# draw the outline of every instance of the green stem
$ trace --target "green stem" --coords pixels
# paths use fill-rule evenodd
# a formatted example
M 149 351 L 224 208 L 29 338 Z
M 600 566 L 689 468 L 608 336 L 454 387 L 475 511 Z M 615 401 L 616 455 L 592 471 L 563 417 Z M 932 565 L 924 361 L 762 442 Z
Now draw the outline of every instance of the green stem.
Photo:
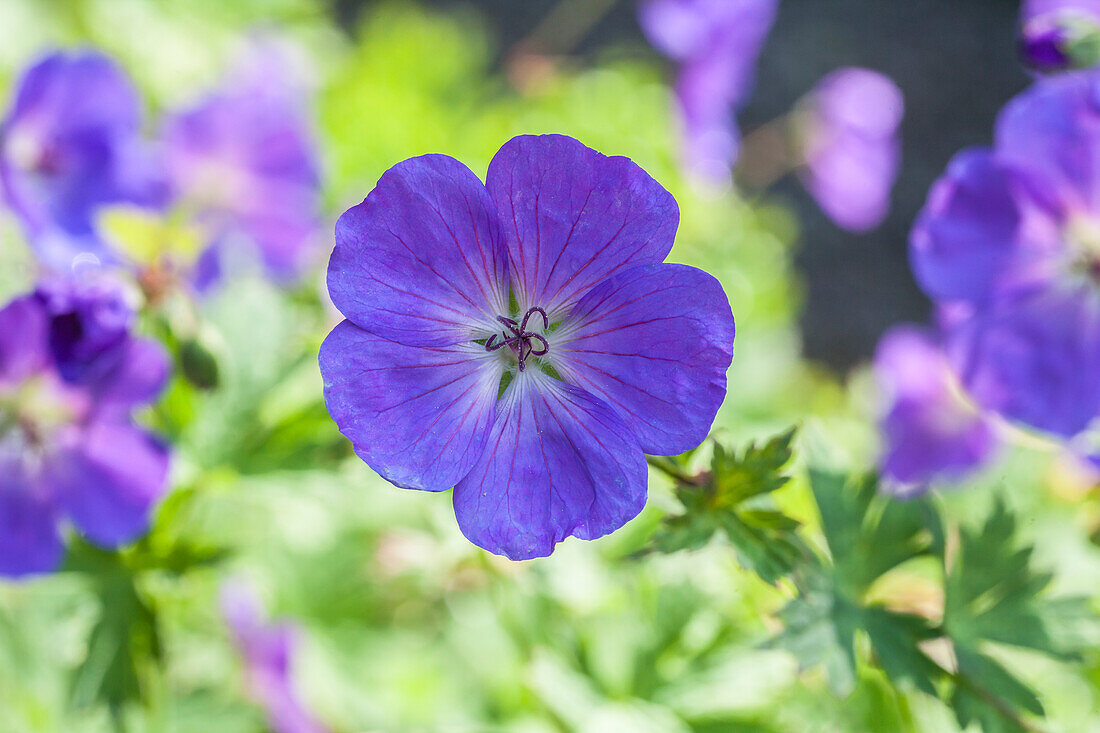
M 698 484 L 697 478 L 689 474 L 678 464 L 670 458 L 665 456 L 651 456 L 647 455 L 646 458 L 648 464 L 675 481 L 685 484 L 694 485 Z
M 560 55 L 566 55 L 583 39 L 586 34 L 610 12 L 619 0 L 563 0 L 549 12 L 529 35 L 514 45 L 511 56 L 517 52 L 530 51 Z
M 741 188 L 753 194 L 765 192 L 799 166 L 798 154 L 792 148 L 790 129 L 792 125 L 793 113 L 788 113 L 763 124 L 744 136 L 741 143 L 740 153 L 735 171 L 735 179 Z
M 123 716 L 121 706 L 116 704 L 111 704 L 109 707 L 109 711 L 112 728 L 116 733 L 126 733 L 126 727 Z

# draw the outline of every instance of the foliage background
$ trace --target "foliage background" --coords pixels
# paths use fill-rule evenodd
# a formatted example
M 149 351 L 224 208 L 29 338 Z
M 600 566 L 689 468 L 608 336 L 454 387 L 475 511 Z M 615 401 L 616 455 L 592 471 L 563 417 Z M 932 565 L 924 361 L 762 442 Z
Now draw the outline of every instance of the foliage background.
M 649 507 L 623 531 L 596 543 L 566 542 L 548 559 L 514 565 L 467 544 L 455 525 L 449 496 L 395 490 L 353 457 L 324 410 L 315 351 L 336 317 L 327 305 L 320 272 L 331 241 L 317 242 L 317 274 L 289 293 L 258 279 L 239 279 L 202 305 L 202 321 L 222 371 L 218 390 L 203 393 L 177 377 L 163 402 L 146 417 L 176 444 L 172 496 L 162 505 L 151 537 L 117 556 L 76 546 L 66 572 L 28 583 L 0 584 L 0 731 L 263 731 L 264 717 L 243 695 L 241 667 L 217 610 L 217 589 L 226 577 L 246 577 L 258 586 L 273 612 L 301 623 L 306 639 L 296 677 L 309 704 L 338 731 L 952 731 L 960 727 L 950 709 L 936 698 L 890 678 L 861 636 L 852 683 L 838 695 L 824 670 L 767 641 L 792 622 L 778 614 L 795 593 L 789 583 L 769 584 L 747 570 L 723 538 L 694 551 L 636 557 L 666 513 L 680 511 L 670 482 L 654 472 Z M 444 10 L 402 2 L 369 4 L 341 31 L 329 6 L 309 0 L 4 0 L 0 5 L 0 83 L 5 89 L 32 58 L 52 46 L 96 45 L 118 58 L 145 92 L 149 115 L 194 98 L 217 81 L 234 46 L 251 27 L 273 25 L 304 48 L 316 76 L 315 117 L 323 155 L 329 220 L 364 197 L 382 172 L 396 161 L 425 152 L 449 152 L 482 175 L 494 151 L 513 134 L 551 132 L 569 133 L 602 152 L 630 156 L 671 190 L 681 205 L 682 225 L 671 260 L 699 265 L 723 281 L 739 324 L 729 395 L 715 425 L 715 437 L 733 446 L 801 424 L 793 481 L 773 493 L 780 508 L 806 525 L 802 536 L 821 554 L 827 549 L 804 463 L 861 471 L 874 464 L 875 393 L 863 367 L 841 378 L 804 359 L 798 323 L 807 291 L 791 263 L 828 226 L 819 218 L 796 218 L 786 198 L 699 191 L 678 170 L 667 68 L 637 40 L 614 39 L 517 86 L 494 25 L 474 8 L 449 2 Z M 978 532 L 1001 500 L 1016 519 L 1014 542 L 1035 544 L 1033 565 L 1053 572 L 1051 594 L 1094 596 L 1100 584 L 1100 550 L 1088 540 L 1100 511 L 1093 483 L 1071 460 L 1037 443 L 1015 449 L 961 492 L 945 491 L 936 498 L 957 547 L 961 531 Z M 1036 691 L 1051 730 L 1100 730 L 1100 659 L 1093 634 L 1073 662 L 1002 646 L 995 657 Z M 941 569 L 919 556 L 887 572 L 864 592 L 892 607 L 935 617 L 943 607 Z M 28 287 L 35 273 L 13 220 L 2 218 L 0 294 L 5 298 Z M 834 643 L 826 626 L 809 656 Z M 855 308 L 875 309 L 851 291 Z

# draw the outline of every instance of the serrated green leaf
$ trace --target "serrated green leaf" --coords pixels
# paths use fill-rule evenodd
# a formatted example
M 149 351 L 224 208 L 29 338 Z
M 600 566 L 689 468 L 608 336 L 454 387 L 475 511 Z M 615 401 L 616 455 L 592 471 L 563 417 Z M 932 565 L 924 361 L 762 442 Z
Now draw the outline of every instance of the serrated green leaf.
M 1059 657 L 1074 658 L 1091 645 L 1097 622 L 1085 598 L 1047 598 L 1045 592 L 1053 576 L 1032 566 L 1032 547 L 1019 547 L 1016 536 L 1017 522 L 1002 501 L 998 501 L 984 525 L 977 531 L 963 527 L 959 534 L 959 546 L 949 567 L 945 568 L 945 608 L 943 628 L 952 643 L 959 668 L 952 703 L 959 722 L 964 726 L 975 720 L 986 730 L 1020 730 L 1019 711 L 1043 716 L 1043 707 L 1036 693 L 983 651 L 992 642 L 1028 648 Z
M 850 691 L 857 675 L 856 639 L 865 633 L 879 666 L 894 682 L 935 694 L 935 682 L 945 674 L 922 650 L 920 645 L 938 634 L 926 618 L 898 612 L 866 602 L 867 589 L 886 572 L 912 559 L 942 552 L 943 535 L 937 515 L 925 501 L 900 502 L 879 494 L 875 477 L 852 478 L 811 469 L 810 483 L 821 514 L 823 530 L 831 558 L 820 558 L 815 571 L 802 573 L 800 584 L 801 596 L 790 602 L 779 615 L 786 627 L 774 643 L 793 652 L 803 667 L 824 665 L 832 688 L 842 695 Z
M 794 654 L 803 668 L 824 665 L 831 688 L 839 695 L 849 695 L 856 680 L 857 672 L 855 648 L 857 635 L 862 632 L 867 634 L 879 665 L 892 680 L 935 695 L 935 682 L 944 672 L 921 651 L 919 644 L 934 637 L 935 633 L 926 619 L 908 614 L 897 613 L 880 607 L 862 605 L 846 598 L 827 585 L 827 580 L 822 576 L 819 587 L 809 589 L 782 609 L 779 616 L 786 627 L 769 645 L 786 649 Z
M 685 510 L 684 514 L 668 518 L 654 536 L 651 546 L 653 550 L 664 552 L 695 549 L 705 545 L 719 529 L 728 537 L 741 564 L 756 573 L 766 582 L 773 583 L 790 574 L 800 559 L 809 557 L 809 551 L 795 532 L 800 523 L 771 506 L 768 494 L 784 486 L 790 479 L 782 471 L 792 456 L 791 443 L 796 432 L 792 429 L 760 446 L 751 443 L 740 455 L 716 443 L 709 474 L 698 482 L 682 474 L 680 461 L 666 466 L 667 458 L 650 461 L 660 470 L 680 478 L 675 492 Z
M 711 466 L 713 492 L 711 500 L 717 507 L 732 508 L 749 498 L 774 491 L 785 485 L 790 479 L 781 471 L 792 458 L 791 444 L 796 430 L 792 428 L 785 433 L 774 437 L 761 447 L 752 442 L 740 457 L 716 443 Z
M 719 517 L 720 525 L 729 539 L 741 563 L 755 572 L 767 582 L 774 583 L 791 572 L 801 558 L 805 558 L 808 552 L 805 546 L 792 530 L 799 525 L 793 520 L 789 520 L 793 526 L 776 528 L 754 526 L 737 513 L 730 511 Z
M 821 515 L 823 532 L 834 564 L 837 580 L 855 597 L 862 595 L 872 583 L 890 570 L 907 561 L 930 554 L 942 555 L 943 531 L 935 511 L 925 499 L 901 501 L 880 493 L 876 476 L 869 476 L 852 479 L 839 475 L 810 469 L 810 483 Z
M 919 645 L 938 635 L 927 619 L 914 615 L 895 612 L 879 607 L 867 607 L 862 610 L 861 625 L 868 635 L 878 663 L 891 679 L 908 685 L 932 695 L 936 694 L 934 681 L 943 676 L 943 670 L 924 654 Z
M 1097 623 L 1086 601 L 1074 598 L 1048 599 L 1042 594 L 1052 579 L 1050 573 L 1032 568 L 1032 548 L 1016 546 L 1016 520 L 999 501 L 979 532 L 963 528 L 960 532 L 959 548 L 950 567 L 946 570 L 944 628 L 957 646 L 974 647 L 986 642 L 995 642 L 1029 648 L 1057 656 L 1074 657 L 1082 649 L 1080 645 L 1089 635 L 1085 627 Z M 1078 633 L 1066 632 L 1075 628 Z
M 998 663 L 987 656 L 964 648 L 956 648 L 958 670 L 955 687 L 949 701 L 961 726 L 965 727 L 976 721 L 984 732 L 1014 733 L 1027 730 L 1019 716 L 1018 710 L 1024 710 L 1038 716 L 1044 715 L 1043 706 L 1036 694 Z
M 668 553 L 684 550 L 693 550 L 701 548 L 710 540 L 717 528 L 714 524 L 705 518 L 699 519 L 689 515 L 681 515 L 667 520 L 652 540 L 653 549 L 659 552 Z

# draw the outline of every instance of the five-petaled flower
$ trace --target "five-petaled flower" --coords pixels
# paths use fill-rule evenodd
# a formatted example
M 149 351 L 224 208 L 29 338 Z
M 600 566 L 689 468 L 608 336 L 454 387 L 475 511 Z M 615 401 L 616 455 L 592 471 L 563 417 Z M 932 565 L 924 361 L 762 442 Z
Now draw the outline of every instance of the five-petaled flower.
M 223 87 L 189 108 L 169 116 L 164 125 L 163 140 L 165 164 L 175 204 L 193 218 L 207 245 L 197 264 L 194 281 L 201 289 L 218 282 L 234 261 L 253 259 L 261 263 L 269 275 L 284 282 L 299 276 L 314 254 L 319 221 L 320 179 L 317 148 L 308 116 L 305 83 L 294 76 L 297 69 L 289 47 L 281 46 L 276 39 L 262 36 L 253 38 Z
M 53 570 L 61 559 L 62 544 L 58 526 L 68 518 L 87 539 L 111 548 L 132 540 L 146 529 L 150 508 L 166 487 L 168 452 L 164 444 L 131 422 L 131 410 L 155 398 L 167 378 L 168 360 L 161 346 L 130 334 L 134 313 L 115 284 L 97 279 L 78 283 L 59 281 L 43 284 L 32 294 L 15 299 L 0 311 L 0 575 L 19 576 Z
M 1100 72 L 1075 72 L 1043 80 L 1011 102 L 999 116 L 994 149 L 969 149 L 958 154 L 932 191 L 911 237 L 911 258 L 917 279 L 930 297 L 951 314 L 944 348 L 969 394 L 983 407 L 1042 430 L 1068 438 L 1085 429 L 1100 410 L 1100 225 Z
M 97 233 L 96 214 L 103 205 L 124 202 L 155 206 L 164 198 L 164 187 L 147 144 L 140 137 L 141 107 L 138 95 L 124 72 L 100 52 L 87 51 L 51 53 L 27 70 L 20 80 L 13 103 L 0 128 L 0 179 L 6 200 L 18 216 L 39 259 L 45 266 L 69 273 L 74 259 L 83 254 L 105 262 L 117 259 Z
M 629 159 L 601 155 L 569 137 L 519 136 L 505 144 L 490 163 L 485 185 L 462 163 L 439 154 L 402 161 L 383 175 L 373 193 L 339 219 L 328 275 L 330 297 L 346 318 L 327 338 L 319 353 L 328 410 L 362 459 L 389 481 L 401 487 L 440 492 L 454 486 L 453 502 L 460 529 L 476 545 L 517 560 L 547 555 L 568 535 L 592 540 L 617 529 L 641 510 L 647 498 L 646 454 L 676 455 L 702 442 L 725 395 L 725 374 L 732 357 L 734 322 L 727 298 L 716 279 L 693 267 L 665 263 L 679 223 L 674 197 Z

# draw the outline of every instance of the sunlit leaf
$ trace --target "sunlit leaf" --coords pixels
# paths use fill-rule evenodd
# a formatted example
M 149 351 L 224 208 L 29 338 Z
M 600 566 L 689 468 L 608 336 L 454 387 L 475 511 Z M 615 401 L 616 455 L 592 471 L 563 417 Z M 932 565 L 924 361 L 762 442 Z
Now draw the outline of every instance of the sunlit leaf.
M 800 559 L 808 557 L 808 550 L 795 532 L 800 523 L 778 511 L 769 495 L 787 484 L 790 478 L 782 471 L 792 458 L 791 444 L 796 430 L 792 429 L 761 446 L 751 443 L 739 454 L 716 443 L 709 473 L 694 479 L 681 476 L 675 491 L 685 510 L 683 514 L 669 518 L 653 538 L 652 549 L 664 553 L 701 548 L 718 532 L 724 533 L 737 553 L 740 562 L 767 582 L 774 583 L 790 573 Z M 675 463 L 666 469 L 675 475 L 677 470 Z M 657 462 L 658 469 L 666 464 Z
M 959 546 L 946 570 L 944 630 L 952 643 L 958 669 L 952 703 L 961 725 L 977 719 L 988 730 L 1016 730 L 1020 726 L 1012 720 L 1020 711 L 1040 716 L 1045 712 L 1037 694 L 987 654 L 988 645 L 998 643 L 1033 649 L 1057 657 L 1072 659 L 1091 646 L 1098 623 L 1085 598 L 1051 598 L 1045 592 L 1053 576 L 1032 566 L 1033 548 L 1019 546 L 1016 520 L 1002 501 L 998 502 L 980 530 L 960 529 Z
M 831 557 L 804 567 L 799 576 L 801 593 L 778 614 L 786 629 L 771 642 L 794 653 L 803 667 L 824 666 L 833 689 L 843 696 L 851 692 L 857 677 L 857 638 L 866 635 L 878 665 L 896 682 L 932 694 L 943 671 L 923 653 L 919 645 L 938 635 L 928 619 L 888 609 L 865 599 L 868 590 L 881 576 L 910 559 L 942 553 L 943 541 L 938 518 L 930 505 L 922 501 L 901 502 L 877 493 L 877 478 L 867 477 L 852 478 L 811 469 L 810 483 L 822 517 L 822 527 Z

